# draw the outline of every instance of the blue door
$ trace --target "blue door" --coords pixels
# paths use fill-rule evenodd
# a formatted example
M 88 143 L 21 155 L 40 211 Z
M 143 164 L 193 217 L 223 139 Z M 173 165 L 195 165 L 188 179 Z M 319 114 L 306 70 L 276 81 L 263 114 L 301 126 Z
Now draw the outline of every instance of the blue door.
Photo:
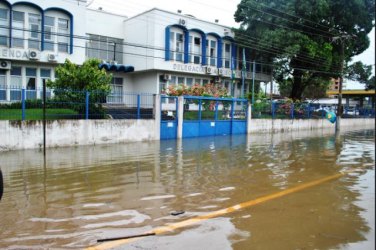
M 183 131 L 183 138 L 195 137 L 212 136 L 236 134 L 246 134 L 247 120 L 247 111 L 248 103 L 245 99 L 201 97 L 186 96 L 184 99 Z
M 178 115 L 178 98 L 176 97 L 165 96 L 161 96 L 161 119 L 160 138 L 161 140 L 170 139 L 176 139 L 177 137 Z

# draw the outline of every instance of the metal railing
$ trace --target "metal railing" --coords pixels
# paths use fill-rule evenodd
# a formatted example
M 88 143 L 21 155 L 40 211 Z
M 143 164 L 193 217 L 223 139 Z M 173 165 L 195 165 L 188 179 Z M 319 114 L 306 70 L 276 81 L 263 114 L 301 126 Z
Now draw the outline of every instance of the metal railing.
M 134 93 L 128 92 L 112 94 L 96 91 L 56 90 L 48 90 L 46 92 L 46 119 L 134 119 L 154 119 L 154 114 L 155 98 L 153 94 L 145 93 Z M 43 120 L 43 91 L 40 89 L 35 89 L 15 88 L 0 86 L 0 120 Z
M 322 107 L 318 104 L 314 103 L 300 103 L 278 102 L 272 102 L 268 101 L 259 101 L 252 105 L 252 118 L 261 119 L 324 119 L 325 115 L 328 111 L 336 113 L 337 108 L 336 104 L 329 107 Z M 375 110 L 371 107 L 365 107 L 361 108 L 355 107 L 350 107 L 345 105 L 341 117 L 344 118 L 375 118 Z

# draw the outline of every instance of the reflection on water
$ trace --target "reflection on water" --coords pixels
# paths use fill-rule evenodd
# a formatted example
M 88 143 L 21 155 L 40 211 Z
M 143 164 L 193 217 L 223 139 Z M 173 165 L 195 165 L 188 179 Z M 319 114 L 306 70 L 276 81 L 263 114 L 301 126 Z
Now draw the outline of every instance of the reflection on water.
M 123 247 L 127 249 L 289 249 L 371 249 L 374 244 L 375 160 L 374 129 L 345 133 L 336 138 L 334 134 L 325 134 L 321 131 L 208 138 L 188 139 L 181 141 L 166 141 L 104 146 L 48 149 L 45 167 L 42 152 L 32 150 L 0 153 L 0 166 L 3 172 L 5 190 L 0 206 L 2 217 L 1 226 L 0 248 L 22 249 L 59 248 L 81 248 L 96 244 L 97 239 L 143 233 L 156 227 L 180 221 L 283 190 L 345 170 L 359 168 L 359 170 L 336 180 L 277 199 L 175 231 L 168 235 L 148 237 Z M 172 211 L 184 211 L 182 215 L 172 216 Z

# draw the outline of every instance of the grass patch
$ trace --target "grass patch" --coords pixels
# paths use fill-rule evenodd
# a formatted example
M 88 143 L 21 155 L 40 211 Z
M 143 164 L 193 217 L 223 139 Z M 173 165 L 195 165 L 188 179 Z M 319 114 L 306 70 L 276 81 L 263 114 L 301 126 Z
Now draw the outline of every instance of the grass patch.
M 79 119 L 83 117 L 85 115 L 81 115 L 77 113 L 79 112 L 69 109 L 62 109 L 54 108 L 52 109 L 46 109 L 46 119 L 50 120 L 63 119 Z M 0 120 L 21 120 L 22 118 L 22 110 L 18 109 L 0 109 Z M 35 109 L 26 109 L 25 112 L 25 120 L 43 120 L 43 109 L 37 108 Z

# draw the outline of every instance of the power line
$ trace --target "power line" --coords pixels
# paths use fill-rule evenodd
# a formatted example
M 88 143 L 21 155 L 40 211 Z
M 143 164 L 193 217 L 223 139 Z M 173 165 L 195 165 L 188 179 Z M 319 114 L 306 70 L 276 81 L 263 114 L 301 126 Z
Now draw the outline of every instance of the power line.
M 147 49 L 152 49 L 156 50 L 165 51 L 165 47 L 159 47 L 140 44 L 136 44 L 132 43 L 123 42 L 121 43 L 115 43 L 117 44 L 125 46 L 130 46 Z M 263 48 L 252 46 L 247 46 L 249 45 L 243 43 L 239 44 L 240 43 L 235 43 L 236 45 L 240 45 L 243 47 L 260 51 L 275 55 L 282 51 L 280 51 Z M 80 39 L 88 41 L 101 42 L 106 42 L 107 44 L 111 44 L 111 42 L 101 40 L 101 38 L 95 39 L 91 37 L 74 35 L 73 38 Z M 303 56 L 299 61 L 310 63 L 312 64 L 317 63 L 312 59 Z M 53 36 L 59 36 L 69 38 L 70 36 L 69 34 L 61 33 L 51 32 L 47 34 L 51 34 Z M 27 29 L 15 28 L 14 27 L 11 29 L 29 32 L 32 30 Z M 224 58 L 220 56 L 222 55 L 217 55 L 214 59 L 220 58 Z M 0 28 L 5 28 L 9 29 L 9 27 L 4 26 L 0 26 Z M 36 32 L 37 31 L 32 31 L 37 33 L 43 33 L 40 31 Z M 196 55 L 197 54 L 191 53 L 188 54 L 192 55 Z M 235 61 L 239 62 L 242 60 L 238 59 Z M 26 38 L 21 38 L 24 40 L 29 40 Z M 100 35 L 95 35 L 98 36 Z M 176 51 L 171 51 L 174 52 Z
M 165 57 L 163 56 L 148 55 L 148 54 L 143 55 L 138 53 L 122 52 L 118 51 L 118 53 L 120 53 L 124 55 L 129 55 L 136 56 L 144 58 L 148 58 L 161 59 L 165 60 Z M 316 70 L 308 68 L 295 67 L 291 67 L 291 69 L 295 69 L 304 71 L 308 71 L 312 72 L 328 74 L 333 75 L 339 74 L 339 72 L 335 72 L 320 70 Z M 274 67 L 277 66 L 278 66 L 278 64 L 267 62 L 257 61 L 257 63 L 256 64 Z M 74 45 L 72 46 L 76 48 L 81 48 L 85 49 L 88 47 L 84 46 Z M 95 49 L 99 51 L 114 52 L 105 49 Z M 253 61 L 247 61 L 245 62 L 252 63 L 253 63 Z M 58 44 L 57 42 L 53 44 Z M 173 52 L 177 52 L 175 51 L 170 51 Z M 179 62 L 181 61 L 177 61 L 175 62 Z M 23 39 L 26 40 L 28 39 Z
M 166 51 L 166 49 L 161 47 L 150 46 L 139 44 L 135 44 L 123 42 L 124 43 L 120 43 L 121 45 L 126 46 L 141 48 L 154 50 L 158 50 L 164 52 Z M 93 39 L 89 37 L 79 36 L 73 36 L 73 38 L 80 39 L 82 39 L 86 41 L 91 41 L 104 42 L 108 45 L 109 44 L 111 44 L 111 42 L 100 40 L 102 39 Z M 160 59 L 165 59 L 165 57 L 158 57 L 146 55 L 147 56 L 141 54 L 117 51 L 114 52 L 118 53 L 122 53 L 124 55 L 129 55 L 145 57 L 152 57 Z M 242 46 L 246 48 L 250 48 L 264 52 L 272 54 L 274 54 L 278 51 L 271 51 L 269 50 L 246 46 L 245 44 L 236 44 Z M 74 44 L 73 47 L 80 48 L 90 49 L 92 50 L 105 51 L 113 53 L 113 51 L 111 51 L 104 49 L 96 49 L 88 48 L 85 46 L 81 46 Z M 257 64 L 264 65 L 272 66 L 276 66 L 279 64 L 271 64 L 270 62 L 266 62 L 259 60 L 258 59 Z M 58 36 L 62 36 L 69 37 L 69 35 L 67 34 L 54 33 L 54 35 Z M 224 57 L 217 56 L 212 58 L 216 59 L 216 60 L 221 57 L 223 61 Z M 311 63 L 312 65 L 312 61 L 300 60 L 304 62 Z M 28 40 L 30 40 L 27 38 L 18 38 L 16 39 Z M 325 71 L 314 70 L 317 72 L 326 72 L 328 73 L 330 72 Z M 242 62 L 242 60 L 237 58 L 236 62 Z M 175 50 L 174 50 L 170 50 L 170 52 L 180 52 Z M 197 54 L 191 53 L 187 53 L 190 55 L 195 55 Z M 306 68 L 303 70 L 313 70 L 315 69 L 310 69 Z M 53 42 L 53 45 L 54 44 L 60 44 L 57 42 Z M 26 31 L 30 31 L 31 30 L 25 29 L 22 30 Z M 245 61 L 248 63 L 252 63 L 252 61 Z M 336 74 L 338 73 L 331 72 L 330 73 L 332 73 Z M 298 69 L 303 69 L 301 68 L 295 68 Z M 48 42 L 51 44 L 52 42 Z
M 304 58 L 312 58 L 312 56 L 304 52 L 300 52 L 301 57 Z M 255 38 L 249 36 L 248 35 L 249 39 L 251 39 L 255 40 Z M 268 46 L 270 45 L 268 45 L 262 44 L 264 48 Z M 319 59 L 325 60 L 325 58 L 320 57 Z M 146 19 L 145 21 L 147 21 Z M 250 48 L 252 48 L 251 46 Z

